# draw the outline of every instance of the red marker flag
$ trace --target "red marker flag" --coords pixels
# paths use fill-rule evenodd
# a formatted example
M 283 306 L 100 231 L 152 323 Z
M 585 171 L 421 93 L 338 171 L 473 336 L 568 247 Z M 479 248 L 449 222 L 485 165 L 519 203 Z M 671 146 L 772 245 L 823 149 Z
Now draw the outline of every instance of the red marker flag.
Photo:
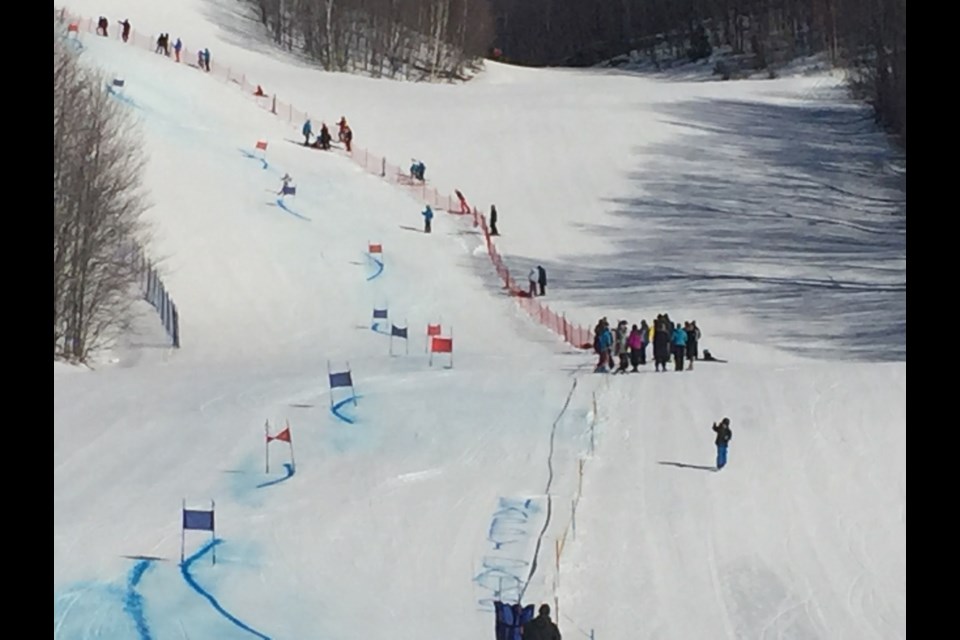
M 289 442 L 291 442 L 291 438 L 290 431 L 289 427 L 288 427 L 274 436 L 267 435 L 267 441 L 278 440 Z
M 437 353 L 452 353 L 453 347 L 453 342 L 452 338 L 432 337 L 431 351 Z

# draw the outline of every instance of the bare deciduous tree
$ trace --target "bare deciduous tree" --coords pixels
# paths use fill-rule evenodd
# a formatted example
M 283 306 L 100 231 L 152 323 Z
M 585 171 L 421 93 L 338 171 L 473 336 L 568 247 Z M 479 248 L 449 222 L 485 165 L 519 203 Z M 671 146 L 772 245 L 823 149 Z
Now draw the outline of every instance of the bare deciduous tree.
M 145 229 L 140 217 L 145 207 L 141 187 L 143 159 L 135 139 L 130 114 L 106 92 L 106 79 L 96 71 L 81 67 L 74 52 L 64 45 L 55 28 L 54 53 L 54 355 L 83 362 L 97 349 L 106 345 L 127 323 L 129 308 L 137 296 L 136 286 L 139 278 L 139 247 L 144 238 Z
M 477 65 L 493 43 L 493 28 L 489 0 L 244 0 L 255 7 L 256 16 L 265 26 L 274 41 L 302 51 L 306 56 L 315 59 L 326 69 L 360 71 L 376 76 L 411 79 L 447 79 L 464 78 L 466 69 Z
M 773 74 L 777 66 L 795 58 L 822 52 L 830 54 L 832 60 L 850 70 L 854 88 L 874 105 L 878 119 L 899 135 L 905 147 L 905 99 L 906 45 L 905 0 L 610 0 L 590 3 L 579 0 L 490 0 L 497 27 L 496 42 L 506 60 L 531 65 L 590 65 L 642 51 L 656 65 L 688 59 L 703 59 L 715 52 L 723 54 L 719 71 L 729 78 L 737 73 L 766 68 Z

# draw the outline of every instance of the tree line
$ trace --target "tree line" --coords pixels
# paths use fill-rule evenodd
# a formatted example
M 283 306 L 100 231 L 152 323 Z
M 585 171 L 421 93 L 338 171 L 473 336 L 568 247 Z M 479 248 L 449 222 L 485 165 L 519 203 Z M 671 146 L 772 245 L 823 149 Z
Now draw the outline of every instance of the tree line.
M 62 26 L 55 19 L 54 32 L 54 357 L 82 362 L 99 348 L 107 346 L 127 325 L 132 304 L 138 299 L 139 267 L 138 249 L 144 240 L 145 229 L 140 217 L 144 209 L 144 199 L 140 190 L 143 159 L 129 113 L 108 94 L 106 77 L 79 64 L 78 54 L 63 37 Z
M 774 69 L 777 65 L 802 56 L 827 52 L 834 64 L 848 68 L 855 89 L 873 104 L 879 120 L 899 135 L 905 147 L 905 88 L 906 54 L 905 0 L 609 0 L 588 3 L 581 0 L 491 0 L 496 24 L 496 44 L 505 61 L 531 65 L 592 65 L 634 51 L 655 65 L 706 58 L 716 51 L 726 54 L 717 71 L 728 77 L 745 70 Z
M 327 70 L 369 73 L 375 77 L 422 80 L 466 79 L 468 70 L 476 67 L 488 50 L 493 39 L 493 21 L 488 0 L 245 0 L 252 5 L 274 43 L 290 51 L 296 51 L 319 63 Z

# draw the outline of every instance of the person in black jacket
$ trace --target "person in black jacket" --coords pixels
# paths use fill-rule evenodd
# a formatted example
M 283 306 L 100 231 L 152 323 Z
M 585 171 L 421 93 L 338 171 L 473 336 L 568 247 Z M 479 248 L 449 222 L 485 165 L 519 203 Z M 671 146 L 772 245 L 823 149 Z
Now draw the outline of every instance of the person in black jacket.
M 547 278 L 545 269 L 539 264 L 537 268 L 538 272 L 539 296 L 545 296 L 545 292 L 547 283 Z
M 654 349 L 655 371 L 665 371 L 670 358 L 671 336 L 672 330 L 665 315 L 661 314 L 655 322 L 654 335 Z
M 684 323 L 684 329 L 687 335 L 686 352 L 686 357 L 688 361 L 688 369 L 692 370 L 694 362 L 699 357 L 698 348 L 698 344 L 701 334 L 699 329 L 694 321 Z
M 495 205 L 491 205 L 490 215 L 490 219 L 489 221 L 490 225 L 489 229 L 492 236 L 498 236 L 499 234 L 497 227 L 498 213 Z
M 550 618 L 550 608 L 548 604 L 542 604 L 539 609 L 539 615 L 525 624 L 522 629 L 522 636 L 523 640 L 561 640 L 561 635 L 557 626 Z
M 730 428 L 730 419 L 725 416 L 719 424 L 714 423 L 712 428 L 716 435 L 715 443 L 717 448 L 717 458 L 716 467 L 718 471 L 726 465 L 728 444 L 732 437 L 732 432 Z

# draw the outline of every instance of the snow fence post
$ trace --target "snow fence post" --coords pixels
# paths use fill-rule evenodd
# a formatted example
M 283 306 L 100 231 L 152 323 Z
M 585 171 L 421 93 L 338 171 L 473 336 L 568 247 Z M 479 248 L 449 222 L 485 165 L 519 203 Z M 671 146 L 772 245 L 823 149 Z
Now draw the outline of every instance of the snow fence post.
M 574 541 L 576 537 L 576 530 L 575 519 L 577 502 L 576 499 L 572 499 L 571 502 L 572 513 L 571 517 L 572 537 Z

